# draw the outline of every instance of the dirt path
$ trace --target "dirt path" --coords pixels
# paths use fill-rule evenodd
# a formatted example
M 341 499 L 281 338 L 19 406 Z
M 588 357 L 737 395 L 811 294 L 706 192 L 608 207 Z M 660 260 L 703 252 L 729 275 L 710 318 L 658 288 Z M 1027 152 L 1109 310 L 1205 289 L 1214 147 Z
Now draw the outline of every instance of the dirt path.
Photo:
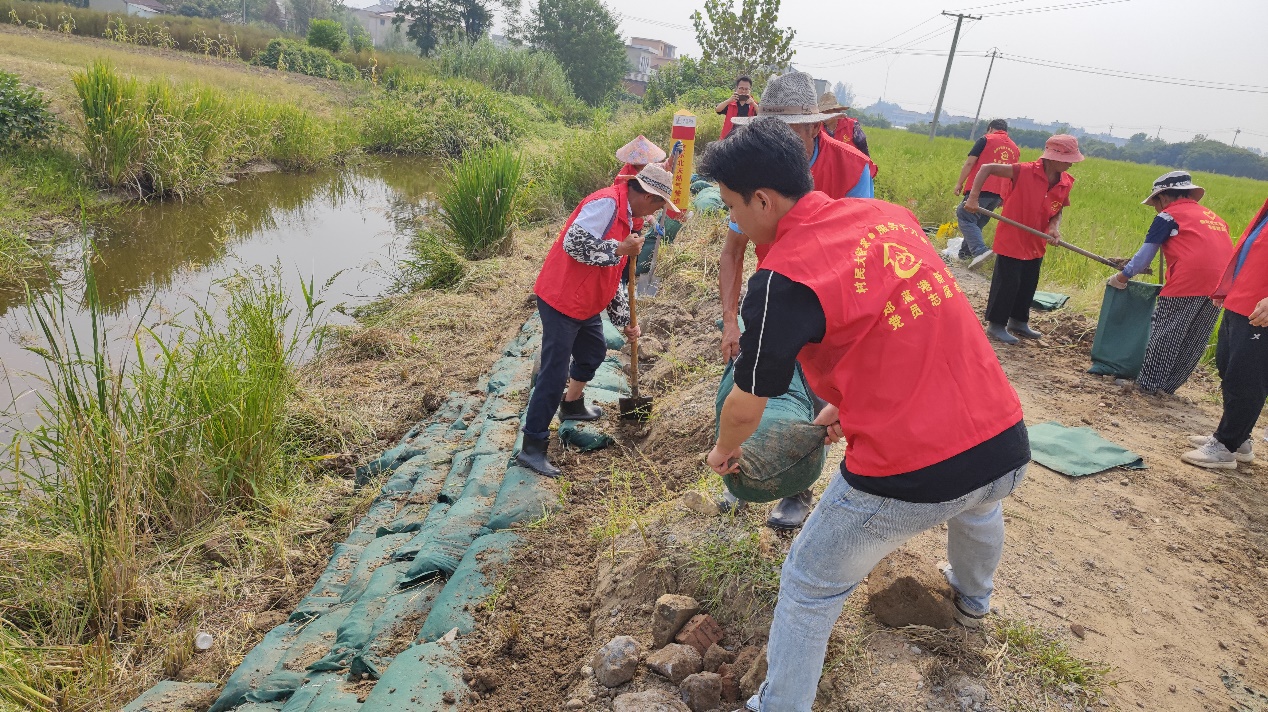
M 990 693 L 977 710 L 1147 709 L 1152 710 L 1268 710 L 1268 597 L 1262 589 L 1268 569 L 1268 474 L 1260 463 L 1226 475 L 1181 464 L 1186 435 L 1211 432 L 1219 416 L 1218 382 L 1201 373 L 1174 399 L 1160 400 L 1124 392 L 1111 381 L 1086 374 L 1093 322 L 1076 314 L 1037 315 L 1036 325 L 1055 334 L 1041 343 L 996 349 L 1032 424 L 1051 420 L 1090 427 L 1142 455 L 1148 468 L 1072 479 L 1033 464 L 1022 490 L 1005 504 L 1009 540 L 997 579 L 996 613 L 1065 646 L 1074 660 L 1101 661 L 1111 666 L 1100 697 L 1061 681 L 1045 685 L 1040 677 L 1063 663 L 1060 659 L 1037 671 L 983 658 L 993 641 L 969 636 L 957 642 L 884 629 L 867 610 L 865 590 L 854 594 L 835 630 L 817 707 L 826 710 L 903 710 L 958 709 L 965 685 L 981 683 Z M 730 647 L 762 644 L 769 621 L 773 576 L 789 542 L 763 532 L 764 506 L 736 518 L 704 517 L 683 511 L 679 497 L 686 490 L 715 487 L 701 461 L 713 432 L 713 400 L 721 367 L 716 362 L 716 236 L 691 229 L 668 254 L 662 294 L 645 307 L 655 345 L 645 374 L 658 401 L 656 420 L 641 428 L 604 421 L 623 447 L 585 456 L 557 453 L 568 475 L 565 509 L 524 532 L 526 542 L 506 575 L 504 594 L 481 611 L 481 625 L 463 647 L 475 691 L 468 707 L 479 710 L 610 709 L 616 693 L 667 686 L 643 668 L 635 680 L 614 692 L 597 686 L 585 671 L 593 651 L 619 633 L 649 639 L 652 604 L 665 591 L 713 598 Z M 945 557 L 945 533 L 931 530 L 906 547 L 932 562 Z M 956 272 L 966 292 L 980 309 L 989 283 L 977 274 Z M 713 567 L 713 579 L 701 574 L 704 565 Z

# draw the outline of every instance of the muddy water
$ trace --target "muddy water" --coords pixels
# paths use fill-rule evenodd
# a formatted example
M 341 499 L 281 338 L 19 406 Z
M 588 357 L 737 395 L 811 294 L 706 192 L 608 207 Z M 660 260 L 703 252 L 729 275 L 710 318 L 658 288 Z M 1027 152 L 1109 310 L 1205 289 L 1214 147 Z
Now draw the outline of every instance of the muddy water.
M 328 323 L 348 322 L 345 311 L 390 291 L 416 221 L 431 209 L 440 174 L 434 167 L 413 160 L 375 160 L 359 167 L 302 174 L 266 173 L 248 176 L 197 202 L 168 202 L 127 209 L 90 229 L 95 252 L 94 270 L 106 323 L 114 339 L 112 349 L 121 360 L 132 345 L 129 337 L 138 324 L 150 327 L 167 323 L 192 323 L 198 306 L 205 305 L 215 312 L 222 281 L 241 273 L 275 274 L 275 269 L 298 312 L 305 308 L 300 283 L 312 280 L 325 303 L 318 309 Z M 7 442 L 13 428 L 32 421 L 39 381 L 28 374 L 45 372 L 42 358 L 23 347 L 40 343 L 20 291 L 0 292 L 0 406 L 10 416 L 0 421 L 0 442 Z M 82 265 L 86 241 L 76 239 L 57 245 L 56 269 L 76 331 L 89 335 L 90 321 L 84 310 L 85 276 Z M 50 284 L 31 283 L 32 290 L 49 292 Z

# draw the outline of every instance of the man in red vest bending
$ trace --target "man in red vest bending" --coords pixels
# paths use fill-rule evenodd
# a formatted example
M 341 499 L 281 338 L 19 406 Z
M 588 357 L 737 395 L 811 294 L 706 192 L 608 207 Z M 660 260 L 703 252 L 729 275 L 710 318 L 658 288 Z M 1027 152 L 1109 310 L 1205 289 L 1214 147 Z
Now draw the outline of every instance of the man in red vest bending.
M 1008 135 L 1006 120 L 994 119 L 988 125 L 988 132 L 974 144 L 964 162 L 955 189 L 955 195 L 967 197 L 981 166 L 992 164 L 1012 164 L 1018 161 L 1021 151 Z M 966 212 L 963 199 L 956 211 L 960 231 L 964 239 L 959 252 L 959 258 L 970 260 L 970 267 L 976 267 L 990 257 L 991 251 L 985 244 L 982 229 L 990 219 L 986 215 Z M 1011 186 L 1008 180 L 999 176 L 991 176 L 987 180 L 979 197 L 979 206 L 992 211 L 998 209 Z
M 672 177 L 663 167 L 654 164 L 645 166 L 638 174 L 591 194 L 577 206 L 550 249 L 534 286 L 542 326 L 541 361 L 536 383 L 529 400 L 524 422 L 522 445 L 515 458 L 519 464 L 551 478 L 561 474 L 547 456 L 549 427 L 557 409 L 561 420 L 592 420 L 602 416 L 602 409 L 585 405 L 583 390 L 607 355 L 600 314 L 606 308 L 614 325 L 624 329 L 628 336 L 637 336 L 637 328 L 631 325 L 627 293 L 621 287 L 621 277 L 628 259 L 638 254 L 645 238 L 631 232 L 634 218 L 652 215 L 662 207 L 677 210 L 670 200 Z
M 1254 461 L 1249 439 L 1268 398 L 1268 252 L 1268 201 L 1266 201 L 1237 244 L 1214 297 L 1225 308 L 1217 337 L 1216 364 L 1222 380 L 1223 414 L 1215 433 L 1194 450 L 1184 454 L 1181 460 L 1200 467 L 1235 470 L 1238 462 Z
M 881 559 L 917 534 L 948 524 L 948 580 L 955 592 L 956 620 L 975 628 L 987 612 L 1005 536 L 1001 502 L 1022 480 L 1030 453 L 1021 405 L 981 330 L 973 309 L 908 209 L 878 200 L 833 199 L 812 189 L 806 158 L 796 135 L 774 117 L 764 117 L 725 141 L 709 146 L 698 170 L 716 181 L 733 217 L 751 240 L 771 249 L 748 285 L 734 387 L 721 410 L 717 441 L 706 461 L 719 474 L 733 471 L 743 443 L 758 427 L 768 398 L 785 393 L 798 362 L 814 391 L 829 403 L 817 418 L 831 443 L 846 439 L 846 457 L 794 544 L 782 568 L 779 597 L 770 633 L 767 677 L 747 708 L 764 712 L 811 712 L 830 632 L 848 596 Z
M 733 94 L 729 99 L 718 104 L 716 108 L 716 113 L 725 116 L 719 139 L 725 139 L 733 129 L 735 118 L 754 116 L 759 113 L 760 107 L 757 101 L 753 100 L 751 95 L 752 83 L 751 78 L 747 76 L 740 76 L 735 82 Z
M 830 198 L 852 197 L 873 198 L 873 163 L 852 145 L 832 139 L 823 129 L 823 122 L 834 117 L 820 112 L 812 76 L 802 72 L 793 72 L 770 80 L 765 91 L 763 113 L 789 125 L 796 136 L 801 139 L 804 154 L 808 160 L 814 190 L 824 193 Z M 740 333 L 738 315 L 745 255 L 748 239 L 732 220 L 722 252 L 719 267 L 719 282 L 723 316 L 722 352 L 724 360 L 734 359 L 739 349 Z M 772 509 L 768 525 L 779 530 L 799 527 L 809 513 L 813 498 L 808 490 L 793 497 L 784 498 Z M 755 249 L 759 268 L 771 248 L 769 244 L 758 243 Z M 736 119 L 737 124 L 744 125 L 753 119 Z
M 1012 346 L 1020 342 L 1018 338 L 1039 339 L 1043 334 L 1028 327 L 1030 308 L 1039 280 L 1040 271 L 1047 244 L 1060 242 L 1060 223 L 1063 210 L 1069 204 L 1069 194 L 1075 179 L 1066 172 L 1072 164 L 1083 160 L 1075 136 L 1060 134 L 1049 138 L 1039 160 L 1027 163 L 989 164 L 979 170 L 962 210 L 976 214 L 986 181 L 996 177 L 1003 178 L 1010 184 L 1001 211 L 1002 215 L 1047 235 L 1044 239 L 1006 223 L 997 226 L 993 251 L 997 255 L 986 309 L 987 335 Z

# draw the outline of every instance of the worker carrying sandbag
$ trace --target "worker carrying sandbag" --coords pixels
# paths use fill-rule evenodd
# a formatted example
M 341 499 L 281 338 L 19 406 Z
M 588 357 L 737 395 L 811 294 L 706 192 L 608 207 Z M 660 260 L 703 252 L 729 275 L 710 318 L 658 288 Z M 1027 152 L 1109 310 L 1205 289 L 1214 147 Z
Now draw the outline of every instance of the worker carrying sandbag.
M 815 191 L 798 137 L 776 117 L 764 117 L 706 149 L 699 171 L 717 181 L 731 213 L 750 240 L 771 248 L 749 283 L 734 387 L 723 406 L 717 440 L 706 461 L 717 474 L 736 474 L 744 458 L 743 444 L 758 427 L 768 399 L 785 393 L 799 363 L 815 393 L 829 402 L 815 421 L 826 428 L 827 441 L 847 440 L 846 457 L 794 544 L 782 568 L 779 599 L 770 631 L 767 677 L 747 708 L 764 712 L 809 712 L 817 691 L 829 635 L 847 597 L 882 558 L 921 532 L 948 523 L 948 580 L 955 593 L 956 620 L 976 627 L 989 611 L 993 574 L 1002 554 L 1004 527 L 1001 502 L 1020 482 L 1031 456 L 1021 406 L 980 327 L 973 309 L 908 209 L 879 200 L 834 199 Z
M 525 416 L 522 448 L 515 458 L 518 463 L 550 478 L 561 474 L 547 456 L 549 426 L 557 409 L 561 420 L 592 420 L 601 417 L 602 409 L 584 404 L 584 389 L 606 357 L 607 348 L 600 314 L 606 309 L 613 324 L 632 337 L 637 335 L 637 327 L 631 325 L 627 291 L 620 289 L 625 264 L 641 250 L 644 238 L 632 232 L 632 222 L 635 216 L 650 216 L 663 207 L 675 208 L 670 200 L 672 177 L 665 169 L 652 163 L 625 180 L 586 196 L 573 212 L 548 252 L 534 287 L 543 328 L 540 367 Z
M 1211 299 L 1234 250 L 1227 223 L 1213 211 L 1199 204 L 1206 190 L 1194 184 L 1188 171 L 1172 171 L 1154 181 L 1151 193 L 1143 202 L 1157 212 L 1141 247 L 1120 272 L 1109 278 L 1109 285 L 1120 290 L 1127 289 L 1130 278 L 1146 271 L 1160 249 L 1166 266 L 1163 284 L 1153 311 L 1148 339 L 1136 383 L 1139 390 L 1147 394 L 1174 394 L 1188 379 L 1204 354 L 1219 315 L 1219 309 Z

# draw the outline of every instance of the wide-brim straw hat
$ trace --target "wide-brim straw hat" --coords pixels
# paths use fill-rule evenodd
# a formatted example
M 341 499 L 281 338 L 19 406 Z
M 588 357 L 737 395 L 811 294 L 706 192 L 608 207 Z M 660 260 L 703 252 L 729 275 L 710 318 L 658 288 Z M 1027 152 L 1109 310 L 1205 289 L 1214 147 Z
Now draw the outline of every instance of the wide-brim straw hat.
M 834 114 L 825 113 L 820 111 L 813 80 L 810 74 L 802 72 L 791 72 L 782 76 L 771 79 L 763 92 L 759 112 L 760 117 L 771 116 L 789 124 L 799 124 L 816 123 L 836 118 Z M 757 116 L 737 117 L 732 118 L 732 124 L 743 125 L 753 121 Z
M 663 161 L 667 156 L 666 152 L 642 135 L 640 135 L 617 150 L 615 154 L 617 159 L 625 163 L 635 165 L 645 165 Z
M 1187 190 L 1195 192 L 1191 199 L 1199 202 L 1205 194 L 1205 189 L 1197 185 L 1193 184 L 1191 175 L 1185 171 L 1173 171 L 1165 174 L 1153 182 L 1151 194 L 1141 203 L 1147 205 L 1160 193 L 1167 190 Z
M 849 107 L 840 104 L 834 93 L 828 92 L 819 97 L 818 104 L 818 108 L 820 112 L 838 114 L 847 111 Z
M 653 163 L 645 166 L 637 175 L 629 176 L 618 176 L 618 179 L 629 180 L 636 180 L 648 192 L 661 197 L 665 200 L 667 210 L 675 213 L 681 211 L 672 201 L 672 187 L 673 177 L 671 173 L 662 167 Z
M 1059 162 L 1074 163 L 1083 161 L 1084 157 L 1079 150 L 1077 137 L 1067 134 L 1057 134 L 1049 138 L 1045 143 L 1045 149 L 1040 158 Z

